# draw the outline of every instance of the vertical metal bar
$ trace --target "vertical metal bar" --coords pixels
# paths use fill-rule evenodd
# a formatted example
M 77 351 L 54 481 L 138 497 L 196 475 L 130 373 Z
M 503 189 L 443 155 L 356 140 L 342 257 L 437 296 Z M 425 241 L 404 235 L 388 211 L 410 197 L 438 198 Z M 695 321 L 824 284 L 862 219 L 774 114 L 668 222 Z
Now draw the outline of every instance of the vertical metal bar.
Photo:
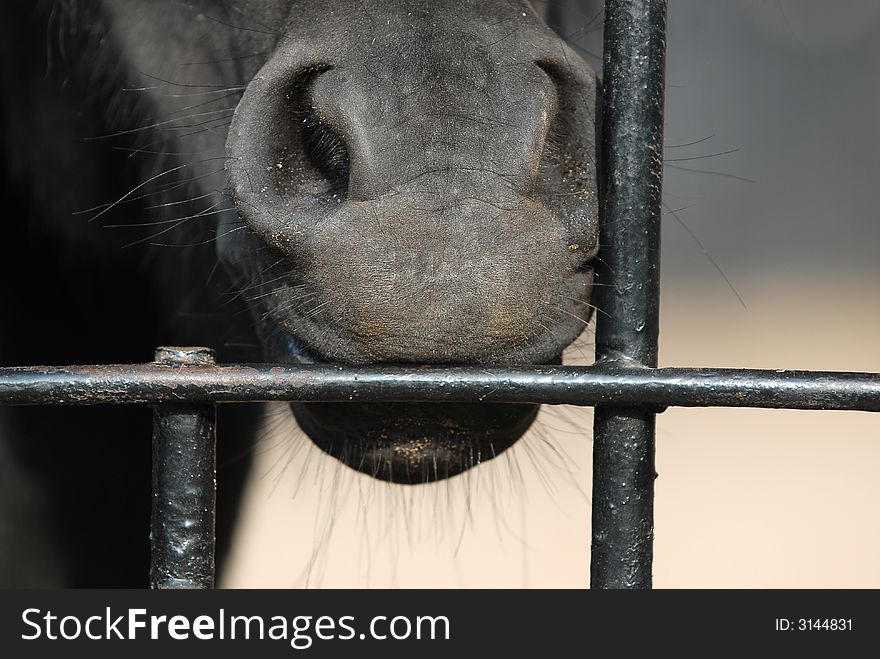
M 603 221 L 597 293 L 596 305 L 605 312 L 597 319 L 596 360 L 612 370 L 617 365 L 656 367 L 659 326 L 659 269 L 665 58 L 666 0 L 606 0 L 605 17 L 602 148 L 602 171 Z M 594 423 L 594 453 L 591 586 L 595 588 L 650 588 L 652 582 L 655 413 L 643 408 L 598 407 Z
M 216 480 L 216 410 L 214 404 L 163 403 L 153 407 L 153 451 L 150 585 L 154 589 L 202 589 L 214 587 Z M 171 366 L 183 366 L 215 363 L 213 351 L 206 348 L 157 348 L 155 363 Z

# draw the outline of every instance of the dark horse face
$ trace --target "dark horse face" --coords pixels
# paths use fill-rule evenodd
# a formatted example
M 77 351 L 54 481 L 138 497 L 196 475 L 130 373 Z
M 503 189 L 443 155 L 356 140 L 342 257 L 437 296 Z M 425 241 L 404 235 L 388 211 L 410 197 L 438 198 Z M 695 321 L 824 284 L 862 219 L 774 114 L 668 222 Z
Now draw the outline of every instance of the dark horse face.
M 564 348 L 582 332 L 590 313 L 591 261 L 597 250 L 595 143 L 596 82 L 593 71 L 546 26 L 527 2 L 511 0 L 269 0 L 234 3 L 136 3 L 116 0 L 131 35 L 153 30 L 157 35 L 131 38 L 152 45 L 163 31 L 185 23 L 190 31 L 170 53 L 142 52 L 153 79 L 206 93 L 200 105 L 189 95 L 157 94 L 165 111 L 211 120 L 234 112 L 225 142 L 227 187 L 236 212 L 220 213 L 217 242 L 220 258 L 249 304 L 267 359 L 283 363 L 398 364 L 558 364 Z M 325 404 L 292 405 L 300 425 L 318 446 L 356 469 L 394 482 L 424 482 L 456 474 L 505 450 L 526 431 L 538 411 L 535 405 Z M 189 138 L 204 155 L 220 154 L 220 130 Z M 217 163 L 202 164 L 206 194 L 218 186 L 208 172 Z M 228 97 L 214 94 L 205 81 L 208 70 Z M 169 15 L 188 11 L 186 22 Z

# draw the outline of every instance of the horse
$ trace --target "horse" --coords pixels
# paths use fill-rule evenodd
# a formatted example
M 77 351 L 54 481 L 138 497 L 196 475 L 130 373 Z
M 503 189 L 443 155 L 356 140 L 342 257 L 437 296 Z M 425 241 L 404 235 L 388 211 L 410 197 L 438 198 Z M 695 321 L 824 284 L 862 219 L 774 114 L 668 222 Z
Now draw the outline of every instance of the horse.
M 596 149 L 599 128 L 596 73 L 546 22 L 539 8 L 523 0 L 155 0 L 41 0 L 2 7 L 2 170 L 8 256 L 3 265 L 1 355 L 4 364 L 145 362 L 156 344 L 212 345 L 222 361 L 265 361 L 284 364 L 554 364 L 587 326 L 599 227 Z M 144 410 L 4 410 L 0 518 L 5 536 L 0 582 L 10 585 L 139 585 L 146 581 L 149 441 Z M 319 449 L 348 467 L 403 488 L 454 477 L 504 453 L 533 425 L 538 405 L 309 403 L 289 405 L 298 425 Z M 248 462 L 245 455 L 258 422 L 255 406 L 223 409 L 220 424 L 219 553 L 224 556 Z

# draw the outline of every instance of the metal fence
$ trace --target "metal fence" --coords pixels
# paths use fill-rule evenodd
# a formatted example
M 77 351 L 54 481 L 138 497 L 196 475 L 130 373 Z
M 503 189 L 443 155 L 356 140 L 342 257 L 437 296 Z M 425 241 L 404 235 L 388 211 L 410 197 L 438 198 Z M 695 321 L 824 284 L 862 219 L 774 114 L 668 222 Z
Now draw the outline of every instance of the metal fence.
M 657 368 L 659 313 L 659 249 L 663 139 L 666 0 L 606 0 L 603 123 L 600 167 L 603 207 L 597 305 L 607 312 L 596 319 L 596 364 L 587 366 L 381 368 L 332 366 L 216 365 L 208 348 L 159 348 L 153 364 L 61 367 L 16 367 L 0 369 L 0 405 L 152 404 L 154 411 L 151 587 L 157 588 L 209 588 L 214 586 L 215 453 L 215 405 L 219 403 L 265 401 L 506 402 L 595 406 L 592 517 L 591 587 L 598 588 L 649 588 L 651 584 L 655 416 L 669 406 L 706 407 L 711 406 L 880 411 L 880 374 L 700 368 Z

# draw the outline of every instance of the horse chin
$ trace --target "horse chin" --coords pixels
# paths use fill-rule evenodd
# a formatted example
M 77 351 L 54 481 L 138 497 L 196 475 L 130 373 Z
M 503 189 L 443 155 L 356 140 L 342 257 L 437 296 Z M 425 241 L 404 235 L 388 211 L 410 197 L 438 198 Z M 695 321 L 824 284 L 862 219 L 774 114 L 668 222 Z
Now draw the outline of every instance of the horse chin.
M 317 447 L 346 465 L 377 479 L 404 484 L 427 483 L 452 477 L 495 457 L 513 445 L 529 429 L 540 407 L 534 404 L 468 403 L 329 403 L 290 403 L 291 408 L 300 427 Z M 291 364 L 332 363 L 327 359 L 318 355 L 292 336 L 274 327 L 270 334 L 274 339 L 265 346 L 272 362 Z
M 319 448 L 348 466 L 378 479 L 397 483 L 414 484 L 431 482 L 452 477 L 496 456 L 511 446 L 527 431 L 538 411 L 538 405 L 483 403 L 478 404 L 336 403 L 292 403 L 291 407 L 300 426 Z

